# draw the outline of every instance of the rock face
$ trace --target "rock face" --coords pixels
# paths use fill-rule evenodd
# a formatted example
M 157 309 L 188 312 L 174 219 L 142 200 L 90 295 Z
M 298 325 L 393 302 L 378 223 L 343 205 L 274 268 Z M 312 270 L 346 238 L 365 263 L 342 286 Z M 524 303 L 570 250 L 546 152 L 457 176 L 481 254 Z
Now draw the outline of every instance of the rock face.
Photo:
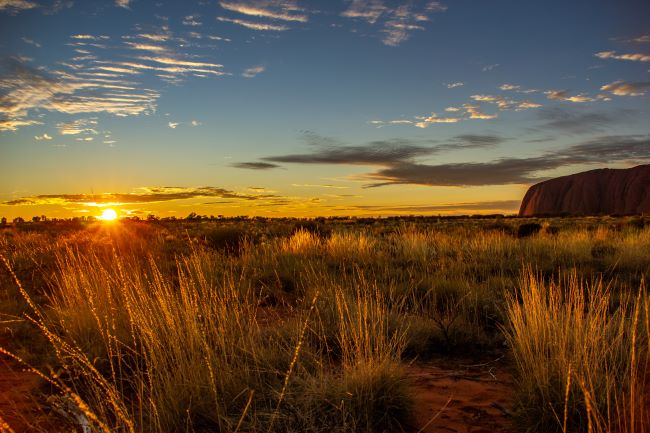
M 519 213 L 520 216 L 596 215 L 617 215 L 650 214 L 650 165 L 642 165 L 627 169 L 598 169 L 552 179 L 536 184 L 529 188 L 522 202 Z

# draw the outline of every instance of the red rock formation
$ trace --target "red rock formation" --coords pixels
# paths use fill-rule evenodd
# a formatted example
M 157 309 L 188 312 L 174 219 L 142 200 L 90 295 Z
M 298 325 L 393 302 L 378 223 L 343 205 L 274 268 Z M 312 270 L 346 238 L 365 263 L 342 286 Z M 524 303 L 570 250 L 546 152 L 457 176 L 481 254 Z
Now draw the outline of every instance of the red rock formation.
M 598 169 L 552 179 L 531 186 L 524 197 L 519 212 L 520 216 L 593 215 L 616 215 L 650 214 L 650 165 L 641 165 L 627 169 Z

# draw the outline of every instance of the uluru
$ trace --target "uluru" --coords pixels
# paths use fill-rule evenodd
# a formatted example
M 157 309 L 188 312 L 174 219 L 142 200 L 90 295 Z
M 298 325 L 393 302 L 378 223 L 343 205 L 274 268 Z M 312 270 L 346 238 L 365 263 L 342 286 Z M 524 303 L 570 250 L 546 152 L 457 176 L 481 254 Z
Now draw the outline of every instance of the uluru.
M 650 165 L 640 165 L 635 167 L 624 169 L 615 169 L 603 168 L 555 178 L 541 182 L 530 187 L 523 199 L 520 207 L 519 216 L 547 216 L 608 215 L 630 215 L 650 213 Z

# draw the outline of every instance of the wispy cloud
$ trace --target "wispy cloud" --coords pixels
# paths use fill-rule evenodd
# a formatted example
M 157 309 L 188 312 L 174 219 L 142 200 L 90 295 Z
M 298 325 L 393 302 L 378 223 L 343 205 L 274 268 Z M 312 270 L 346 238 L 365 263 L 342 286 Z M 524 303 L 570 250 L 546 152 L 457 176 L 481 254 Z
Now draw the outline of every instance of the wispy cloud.
M 493 134 L 460 134 L 437 146 L 437 151 L 447 151 L 464 149 L 485 148 L 492 148 L 506 141 L 506 138 Z
M 191 120 L 186 122 L 174 121 L 170 121 L 166 124 L 169 128 L 174 129 L 178 128 L 179 126 L 196 127 L 200 126 L 203 124 L 202 123 L 196 120 Z
M 79 119 L 69 122 L 62 122 L 57 124 L 57 128 L 61 135 L 69 135 L 90 134 L 97 135 L 98 133 L 96 128 L 98 124 L 97 118 L 89 118 L 85 119 Z
M 606 91 L 618 96 L 641 96 L 645 95 L 644 90 L 650 88 L 650 82 L 625 82 L 620 80 L 602 86 L 600 90 Z
M 21 38 L 21 39 L 24 43 L 35 46 L 35 47 L 40 48 L 41 48 L 41 44 L 31 39 L 24 37 Z
M 344 11 L 341 15 L 348 18 L 353 18 L 362 19 L 372 24 L 376 23 L 381 16 L 389 10 L 382 0 L 352 0 L 350 5 L 346 11 Z
M 110 37 L 105 35 L 98 35 L 80 34 L 76 34 L 69 37 L 74 40 L 97 41 L 106 40 L 110 39 Z
M 46 133 L 45 133 L 41 135 L 34 136 L 34 139 L 38 141 L 43 141 L 43 140 L 47 141 L 52 140 L 52 137 L 50 136 Z
M 115 2 L 116 6 L 127 9 L 130 9 L 130 4 L 131 0 L 115 0 Z
M 153 41 L 160 42 L 164 42 L 169 40 L 171 36 L 167 33 L 141 33 L 136 35 L 136 37 Z
M 426 128 L 433 124 L 450 124 L 457 123 L 463 119 L 459 117 L 442 117 L 438 116 L 434 111 L 430 115 L 426 116 L 416 116 L 417 122 L 415 122 L 415 126 L 419 128 Z
M 194 27 L 202 26 L 202 22 L 198 20 L 200 19 L 198 15 L 188 15 L 183 18 L 182 23 L 184 25 Z
M 121 117 L 154 113 L 160 94 L 155 88 L 156 82 L 149 79 L 147 87 L 142 83 L 150 77 L 172 84 L 178 84 L 190 77 L 218 77 L 228 74 L 223 69 L 223 65 L 206 59 L 205 50 L 195 51 L 194 46 L 174 36 L 165 25 L 157 30 L 112 38 L 108 36 L 82 33 L 72 35 L 68 44 L 74 50 L 74 56 L 67 60 L 60 60 L 55 67 L 32 67 L 28 61 L 19 57 L 0 59 L 0 130 L 15 130 L 21 127 L 39 123 L 40 120 L 30 119 L 38 110 L 69 114 L 88 113 L 106 113 Z M 178 45 L 185 47 L 181 53 L 177 52 Z
M 163 46 L 150 44 L 151 43 L 144 43 L 127 41 L 123 43 L 128 47 L 135 50 L 148 51 L 156 53 L 165 52 L 167 51 L 167 48 Z
M 300 8 L 295 1 L 287 0 L 249 0 L 245 1 L 221 1 L 220 4 L 223 9 L 233 12 L 253 17 L 292 22 L 308 22 L 308 16 L 304 13 L 304 9 Z
M 506 84 L 499 85 L 499 89 L 503 91 L 513 91 L 517 93 L 527 94 L 536 93 L 539 91 L 535 89 L 526 89 L 521 87 L 523 86 L 512 84 Z
M 454 113 L 453 115 L 441 116 L 434 112 L 423 116 L 415 116 L 413 120 L 402 119 L 386 121 L 380 120 L 372 120 L 367 122 L 379 128 L 391 125 L 412 125 L 418 128 L 424 129 L 437 124 L 453 124 L 468 120 L 491 120 L 498 117 L 497 113 L 491 114 L 485 113 L 478 104 L 466 103 L 459 107 L 448 107 L 444 109 L 448 113 Z M 520 111 L 528 109 L 541 107 L 541 104 L 530 101 L 519 101 L 491 95 L 473 95 L 472 100 L 479 102 L 484 102 L 496 105 L 501 111 L 506 110 L 511 110 Z
M 33 1 L 27 0 L 0 0 L 0 12 L 9 12 L 10 14 L 14 14 L 20 11 L 25 10 L 31 9 L 39 7 L 39 4 Z
M 36 120 L 11 119 L 0 119 L 0 131 L 16 131 L 20 127 L 24 126 L 39 125 L 43 123 Z
M 614 51 L 605 51 L 594 54 L 597 57 L 603 59 L 611 59 L 632 61 L 645 62 L 650 62 L 650 55 L 647 54 L 635 53 L 618 54 Z
M 416 157 L 430 155 L 439 151 L 431 145 L 427 146 L 423 143 L 405 139 L 383 140 L 374 141 L 364 145 L 353 146 L 331 145 L 332 139 L 323 136 L 320 144 L 316 144 L 315 150 L 308 153 L 266 157 L 261 159 L 275 163 L 329 164 L 366 165 L 384 165 L 391 164 L 397 161 L 407 161 Z M 318 140 L 322 137 L 315 136 L 310 140 Z
M 382 26 L 381 33 L 383 34 L 382 41 L 386 46 L 397 46 L 409 39 L 412 32 L 425 30 L 424 23 L 430 20 L 430 16 L 434 13 L 446 11 L 448 8 L 439 2 L 433 1 L 428 1 L 421 7 L 417 7 L 412 3 L 401 4 L 395 7 L 387 5 L 383 0 L 352 0 L 349 6 L 341 15 L 343 17 L 362 20 L 372 25 L 379 24 Z
M 467 104 L 463 104 L 463 108 L 464 108 L 471 119 L 475 119 L 488 120 L 497 118 L 497 114 L 487 114 L 482 111 L 478 105 L 473 104 L 469 104 L 465 103 Z
M 26 119 L 30 111 L 37 109 L 73 114 L 87 112 L 105 112 L 120 116 L 137 115 L 152 110 L 159 95 L 157 92 L 144 89 L 120 89 L 119 86 L 98 80 L 89 80 L 75 74 L 55 71 L 48 74 L 43 70 L 32 69 L 14 57 L 0 62 L 0 85 L 5 91 L 0 98 L 0 121 L 0 129 L 14 129 L 19 126 L 35 123 Z
M 518 211 L 521 201 L 519 200 L 498 200 L 496 201 L 462 202 L 456 203 L 448 203 L 433 205 L 417 205 L 395 206 L 367 205 L 358 205 L 352 207 L 358 210 L 374 211 L 379 212 L 407 212 L 412 213 L 435 212 L 448 212 L 452 211 L 456 212 L 469 211 Z
M 266 157 L 261 159 L 275 163 L 328 164 L 382 166 L 390 166 L 411 161 L 417 158 L 457 150 L 473 148 L 491 148 L 506 140 L 502 137 L 494 135 L 466 134 L 458 135 L 442 142 L 431 140 L 397 139 L 379 140 L 356 146 L 345 145 L 334 139 L 309 132 L 305 137 L 308 144 L 314 149 L 310 152 L 305 153 Z
M 508 84 L 504 84 L 500 86 L 499 85 L 499 89 L 505 91 L 519 90 L 522 87 L 518 85 Z
M 604 112 L 588 111 L 581 109 L 566 109 L 558 107 L 550 107 L 542 109 L 538 113 L 538 117 L 544 122 L 536 129 L 542 131 L 556 131 L 566 134 L 584 134 L 605 131 L 609 126 L 619 124 L 634 117 L 636 112 L 632 110 L 624 110 Z
M 242 74 L 243 77 L 248 78 L 252 78 L 256 76 L 265 71 L 265 66 L 256 66 L 249 68 L 245 69 L 243 73 Z
M 574 95 L 570 95 L 568 90 L 550 90 L 544 92 L 548 99 L 553 100 L 557 100 L 576 103 L 582 103 L 594 101 L 595 99 L 587 95 L 583 94 Z
M 446 84 L 446 87 L 450 89 L 463 86 L 465 84 L 462 82 L 457 82 L 453 83 L 450 83 Z
M 491 71 L 500 66 L 500 64 L 496 63 L 498 64 L 493 64 L 487 65 L 482 68 L 482 71 L 485 72 Z
M 533 108 L 538 108 L 542 106 L 542 105 L 528 100 L 520 101 L 515 100 L 501 96 L 495 95 L 480 95 L 472 95 L 471 98 L 478 102 L 484 102 L 496 105 L 500 110 L 511 110 L 520 111 Z
M 317 188 L 336 189 L 349 189 L 349 186 L 338 185 L 326 184 L 292 184 L 293 187 L 306 188 Z
M 239 19 L 234 19 L 220 16 L 216 19 L 223 22 L 227 22 L 239 25 L 253 30 L 264 31 L 285 31 L 290 29 L 285 25 L 279 25 L 264 23 L 260 23 Z

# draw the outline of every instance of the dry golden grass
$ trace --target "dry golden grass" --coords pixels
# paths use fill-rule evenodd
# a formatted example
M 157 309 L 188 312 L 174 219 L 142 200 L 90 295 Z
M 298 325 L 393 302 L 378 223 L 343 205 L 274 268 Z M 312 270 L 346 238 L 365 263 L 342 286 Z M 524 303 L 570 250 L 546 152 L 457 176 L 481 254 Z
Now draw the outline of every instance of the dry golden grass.
M 648 432 L 648 297 L 643 280 L 650 276 L 650 229 L 629 228 L 619 221 L 589 219 L 570 223 L 549 221 L 538 235 L 516 239 L 516 222 L 445 221 L 424 225 L 387 222 L 363 227 L 333 223 L 327 230 L 255 225 L 240 226 L 122 223 L 110 227 L 99 224 L 71 231 L 42 230 L 36 233 L 6 228 L 0 236 L 0 249 L 16 279 L 3 270 L 0 316 L 16 340 L 10 351 L 36 368 L 53 387 L 49 403 L 77 423 L 84 420 L 92 431 L 159 432 L 394 432 L 412 429 L 414 399 L 404 366 L 412 360 L 437 355 L 511 354 L 517 374 L 517 422 L 530 431 Z M 557 234 L 548 229 L 549 224 L 565 224 Z
M 537 431 L 557 430 L 560 425 L 563 432 L 576 431 L 645 433 L 648 429 L 650 419 L 647 383 L 649 362 L 648 316 L 650 299 L 643 282 L 638 289 L 638 293 L 621 296 L 613 306 L 610 289 L 600 281 L 588 285 L 574 274 L 560 281 L 545 282 L 528 269 L 524 274 L 518 291 L 508 297 L 508 321 L 506 334 L 519 372 L 519 389 L 518 408 L 527 426 Z

